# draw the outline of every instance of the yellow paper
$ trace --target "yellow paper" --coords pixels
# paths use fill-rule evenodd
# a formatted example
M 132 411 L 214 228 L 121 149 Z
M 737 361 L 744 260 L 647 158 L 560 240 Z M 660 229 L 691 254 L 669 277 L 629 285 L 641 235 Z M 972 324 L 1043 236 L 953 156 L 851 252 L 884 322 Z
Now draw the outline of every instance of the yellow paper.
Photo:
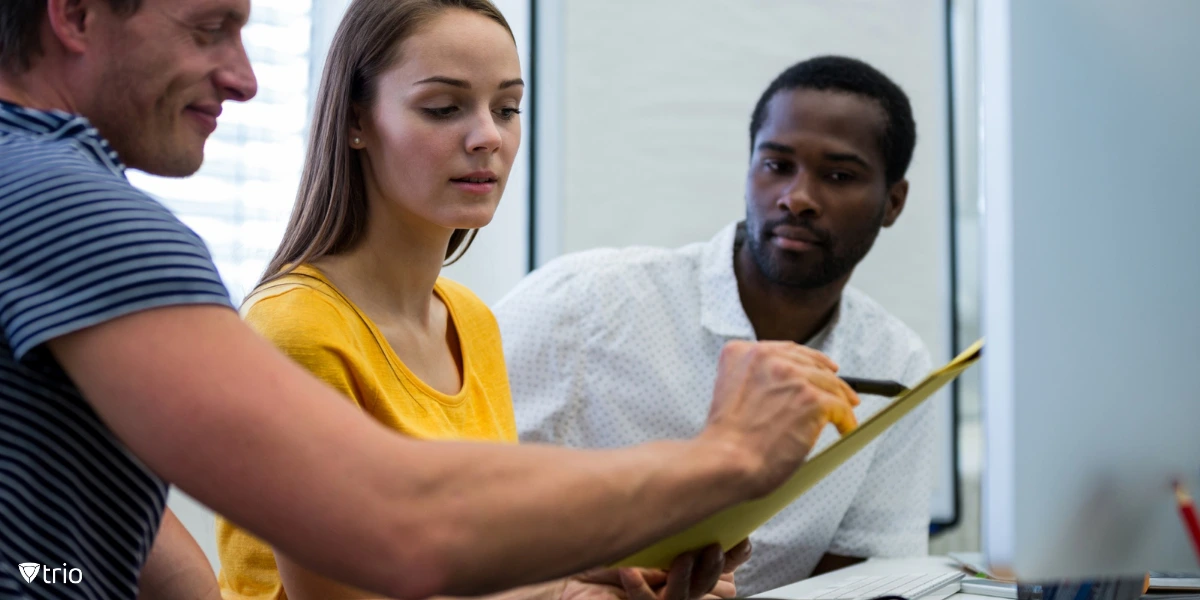
M 627 566 L 668 568 L 672 560 L 680 554 L 719 543 L 726 551 L 746 538 L 756 529 L 792 502 L 886 430 L 978 360 L 984 341 L 979 340 L 945 366 L 932 372 L 923 380 L 857 428 L 806 461 L 788 481 L 765 497 L 730 508 L 714 515 L 694 526 L 618 562 L 615 566 Z

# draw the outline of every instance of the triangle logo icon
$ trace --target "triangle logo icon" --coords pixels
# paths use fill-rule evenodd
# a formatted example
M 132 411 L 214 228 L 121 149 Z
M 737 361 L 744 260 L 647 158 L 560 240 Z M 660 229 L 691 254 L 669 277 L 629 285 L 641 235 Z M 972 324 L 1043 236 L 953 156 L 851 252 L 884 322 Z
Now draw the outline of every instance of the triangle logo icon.
M 27 583 L 31 583 L 37 576 L 42 566 L 40 563 L 28 563 L 20 563 L 18 566 L 20 573 Z

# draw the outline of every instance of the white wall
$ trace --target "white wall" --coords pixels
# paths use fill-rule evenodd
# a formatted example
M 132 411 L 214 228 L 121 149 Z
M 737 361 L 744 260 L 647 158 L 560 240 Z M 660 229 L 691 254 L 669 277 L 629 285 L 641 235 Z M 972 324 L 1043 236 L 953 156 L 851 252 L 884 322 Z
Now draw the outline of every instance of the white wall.
M 908 176 L 911 186 L 908 204 L 897 226 L 884 232 L 852 281 L 913 327 L 930 347 L 936 361 L 951 357 L 949 299 L 949 139 L 944 1 L 936 0 L 775 1 L 771 0 L 563 0 L 541 15 L 545 28 L 557 22 L 562 30 L 545 32 L 539 44 L 539 66 L 552 76 L 540 76 L 539 109 L 556 130 L 539 139 L 537 192 L 540 263 L 560 253 L 604 246 L 643 244 L 671 247 L 709 239 L 721 226 L 744 215 L 743 188 L 749 153 L 748 118 L 761 92 L 777 74 L 791 64 L 819 54 L 844 54 L 865 60 L 891 76 L 910 95 L 918 128 L 918 144 Z M 934 509 L 940 516 L 952 512 L 952 459 L 947 394 L 941 394 L 943 476 Z

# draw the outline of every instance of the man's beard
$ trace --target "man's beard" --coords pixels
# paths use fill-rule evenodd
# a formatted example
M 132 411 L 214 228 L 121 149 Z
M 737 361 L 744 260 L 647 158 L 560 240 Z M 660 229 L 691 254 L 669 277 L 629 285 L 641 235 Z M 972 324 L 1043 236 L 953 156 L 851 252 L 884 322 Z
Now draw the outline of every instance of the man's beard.
M 881 209 L 876 217 L 864 227 L 843 237 L 835 237 L 828 231 L 817 227 L 808 220 L 788 217 L 769 222 L 752 230 L 753 224 L 746 222 L 741 227 L 747 228 L 744 238 L 748 245 L 752 259 L 763 276 L 776 285 L 803 290 L 815 290 L 829 285 L 847 276 L 870 251 L 882 225 L 885 211 Z M 808 230 L 818 242 L 814 251 L 821 254 L 816 264 L 805 264 L 800 261 L 781 260 L 781 255 L 788 252 L 771 246 L 772 229 L 780 225 L 787 225 Z

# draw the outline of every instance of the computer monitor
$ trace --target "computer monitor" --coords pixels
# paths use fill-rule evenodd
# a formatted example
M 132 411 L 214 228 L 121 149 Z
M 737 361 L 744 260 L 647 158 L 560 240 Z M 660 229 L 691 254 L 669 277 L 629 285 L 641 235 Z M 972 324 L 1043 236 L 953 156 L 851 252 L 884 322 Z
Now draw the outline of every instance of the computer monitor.
M 1180 476 L 1193 491 L 1200 491 L 1200 62 L 1200 3 L 1193 0 L 990 0 L 980 4 L 979 24 L 984 205 L 984 427 L 986 444 L 983 489 L 984 550 L 991 564 L 1011 567 L 1020 578 L 1031 580 L 1142 573 L 1148 570 L 1199 570 L 1177 511 L 1169 481 Z

